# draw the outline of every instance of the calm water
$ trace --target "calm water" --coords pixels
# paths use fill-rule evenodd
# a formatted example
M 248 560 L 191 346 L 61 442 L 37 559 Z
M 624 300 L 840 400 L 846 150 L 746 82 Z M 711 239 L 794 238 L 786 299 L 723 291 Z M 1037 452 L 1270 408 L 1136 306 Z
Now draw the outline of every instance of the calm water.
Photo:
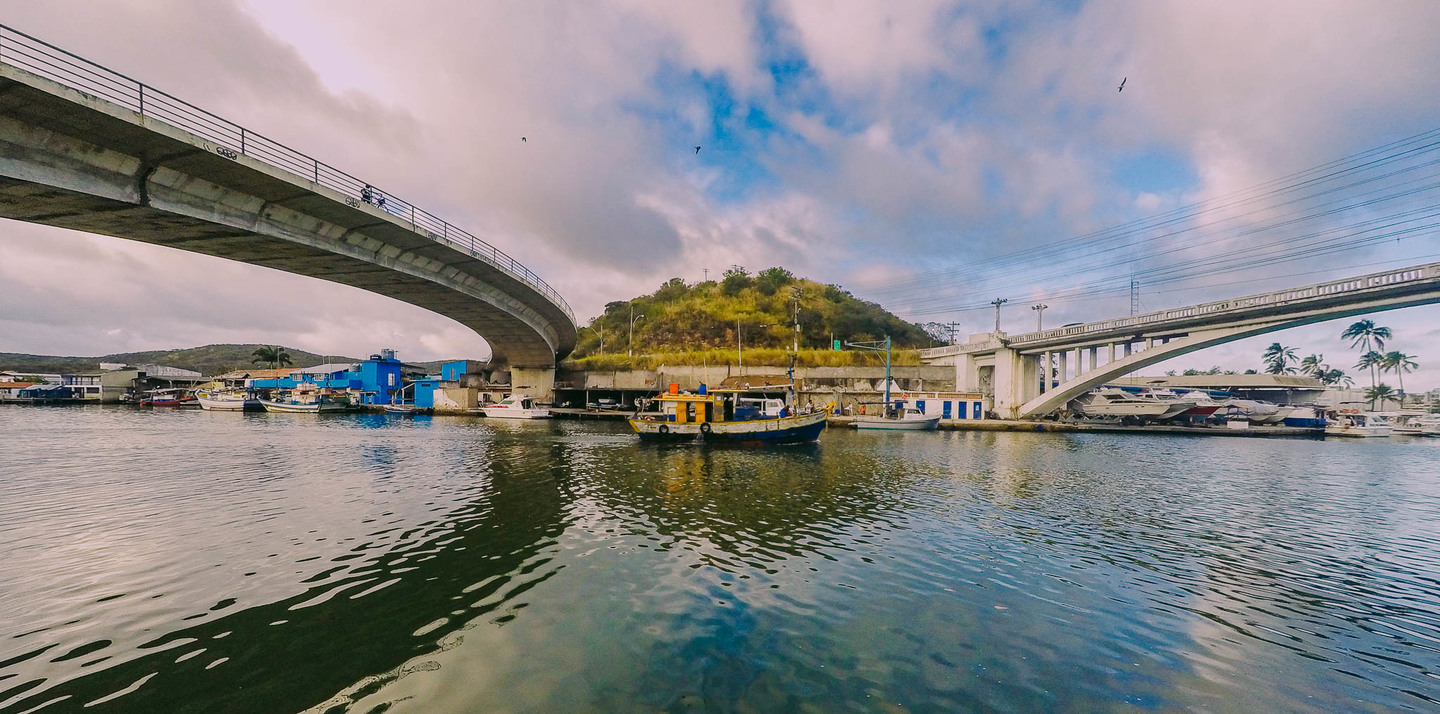
M 370 416 L 254 415 L 99 408 L 0 407 L 6 451 L 0 472 L 0 710 L 177 712 L 840 711 L 1434 711 L 1440 690 L 1440 440 L 1280 440 L 1101 435 L 827 432 L 818 446 L 762 451 L 641 447 L 617 425 Z

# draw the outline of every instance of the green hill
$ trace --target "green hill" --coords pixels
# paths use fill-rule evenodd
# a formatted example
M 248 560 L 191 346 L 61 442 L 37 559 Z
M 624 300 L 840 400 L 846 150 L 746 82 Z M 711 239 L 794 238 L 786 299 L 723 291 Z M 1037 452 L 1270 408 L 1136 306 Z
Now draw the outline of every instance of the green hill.
M 155 364 L 199 371 L 206 375 L 214 375 L 238 369 L 270 367 L 253 363 L 251 355 L 261 344 L 218 344 L 192 348 L 111 354 L 98 357 L 70 357 L 9 353 L 0 353 L 0 370 L 39 373 L 78 373 L 99 371 L 101 361 L 132 364 Z M 312 366 L 324 362 L 342 362 L 359 361 L 354 358 L 334 355 L 324 356 L 292 348 L 282 348 L 291 355 L 292 365 L 296 367 Z
M 833 339 L 853 342 L 877 340 L 890 336 L 896 348 L 925 347 L 932 341 L 921 327 L 902 320 L 875 303 L 860 300 L 838 287 L 796 277 L 783 268 L 769 268 L 753 276 L 737 266 L 727 270 L 722 280 L 688 284 L 680 278 L 673 278 L 649 295 L 607 304 L 604 312 L 584 328 L 572 358 L 583 363 L 587 357 L 627 352 L 632 307 L 636 320 L 632 331 L 635 355 L 735 349 L 738 329 L 742 334 L 746 352 L 754 348 L 759 359 L 762 349 L 790 349 L 796 339 L 795 323 L 799 323 L 798 343 L 801 350 L 829 350 Z

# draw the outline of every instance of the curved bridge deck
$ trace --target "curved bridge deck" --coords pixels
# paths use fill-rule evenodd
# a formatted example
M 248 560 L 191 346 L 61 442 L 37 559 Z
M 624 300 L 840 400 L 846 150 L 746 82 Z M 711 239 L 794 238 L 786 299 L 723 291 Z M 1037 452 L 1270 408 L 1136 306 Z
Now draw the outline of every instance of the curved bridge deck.
M 573 349 L 577 330 L 573 314 L 559 293 L 511 257 L 470 234 L 334 168 L 128 78 L 0 25 L 0 217 L 126 238 L 231 259 L 362 288 L 446 315 L 477 331 L 491 346 L 496 358 L 522 367 L 549 367 Z

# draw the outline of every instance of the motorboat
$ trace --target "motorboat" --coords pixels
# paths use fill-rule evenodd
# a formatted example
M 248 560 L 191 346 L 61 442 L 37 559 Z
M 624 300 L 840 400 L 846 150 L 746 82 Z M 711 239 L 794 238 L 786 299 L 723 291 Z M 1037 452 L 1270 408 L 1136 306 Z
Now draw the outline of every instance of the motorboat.
M 1283 420 L 1284 425 L 1288 427 L 1303 428 L 1324 428 L 1328 423 L 1321 412 L 1313 407 L 1304 406 L 1296 406 Z
M 1253 424 L 1280 423 L 1290 412 L 1292 408 L 1286 407 L 1282 415 L 1280 406 L 1266 401 L 1234 398 L 1223 400 L 1222 405 L 1232 415 L 1237 412 Z
M 1396 435 L 1410 435 L 1415 436 L 1440 435 L 1440 415 L 1433 415 L 1426 412 L 1416 411 L 1403 411 L 1382 413 L 1385 417 L 1389 419 L 1393 427 L 1392 433 Z
M 1393 424 L 1385 417 L 1375 413 L 1340 413 L 1335 421 L 1326 426 L 1324 432 L 1326 436 L 1351 437 L 1390 437 L 1393 432 Z
M 181 407 L 194 406 L 197 402 L 195 394 L 189 388 L 170 388 L 150 391 L 139 402 L 140 406 L 161 407 Z
M 264 406 L 254 394 L 246 390 L 200 390 L 195 393 L 196 400 L 203 409 L 209 411 L 257 411 L 264 410 Z
M 481 407 L 481 411 L 489 418 L 528 419 L 542 419 L 551 417 L 550 409 L 540 407 L 536 401 L 527 395 L 523 394 L 512 394 L 496 404 Z
M 1118 417 L 1126 420 L 1157 421 L 1169 419 L 1183 414 L 1196 406 L 1196 402 L 1180 398 L 1164 399 L 1148 395 L 1131 393 L 1118 388 L 1108 387 L 1096 390 L 1072 402 L 1078 412 L 1089 417 L 1113 418 Z
M 933 431 L 937 429 L 941 417 L 939 415 L 929 416 L 917 409 L 907 407 L 900 410 L 892 410 L 892 415 L 859 417 L 852 423 L 856 429 L 875 430 L 896 430 Z
M 675 441 L 758 445 L 814 442 L 826 426 L 833 404 L 818 410 L 798 410 L 793 401 L 793 386 L 777 385 L 762 390 L 744 389 L 706 391 L 703 385 L 697 394 L 678 392 L 677 385 L 671 385 L 671 391 L 651 400 L 658 410 L 629 419 L 629 424 L 642 441 Z M 788 398 L 775 398 L 775 390 L 787 390 Z
M 412 403 L 400 403 L 398 402 L 384 405 L 383 410 L 387 414 L 402 416 L 413 416 L 424 413 L 429 410 Z
M 1188 418 L 1192 417 L 1199 421 L 1212 416 L 1223 407 L 1223 402 L 1215 400 L 1207 392 L 1199 391 L 1190 391 L 1176 396 L 1180 400 L 1194 402 L 1195 406 L 1180 415 Z
M 333 395 L 317 391 L 297 389 L 286 395 L 268 399 L 262 397 L 259 401 L 267 412 L 296 413 L 332 413 L 346 411 L 350 406 L 348 398 Z

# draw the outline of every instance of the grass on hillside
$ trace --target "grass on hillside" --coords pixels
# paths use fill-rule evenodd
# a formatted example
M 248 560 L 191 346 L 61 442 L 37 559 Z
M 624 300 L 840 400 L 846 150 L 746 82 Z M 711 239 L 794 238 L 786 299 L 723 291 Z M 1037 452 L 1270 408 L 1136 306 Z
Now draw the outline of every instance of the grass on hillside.
M 718 349 L 658 352 L 631 357 L 624 354 L 606 353 L 565 360 L 561 365 L 562 369 L 598 371 L 652 370 L 662 366 L 739 366 L 735 349 Z M 884 353 L 855 350 L 836 351 L 815 349 L 809 350 L 801 349 L 795 363 L 797 367 L 827 367 L 884 366 Z M 747 366 L 789 367 L 791 351 L 779 348 L 744 349 L 744 362 Z M 893 350 L 891 360 L 892 366 L 917 366 L 921 364 L 918 350 Z

